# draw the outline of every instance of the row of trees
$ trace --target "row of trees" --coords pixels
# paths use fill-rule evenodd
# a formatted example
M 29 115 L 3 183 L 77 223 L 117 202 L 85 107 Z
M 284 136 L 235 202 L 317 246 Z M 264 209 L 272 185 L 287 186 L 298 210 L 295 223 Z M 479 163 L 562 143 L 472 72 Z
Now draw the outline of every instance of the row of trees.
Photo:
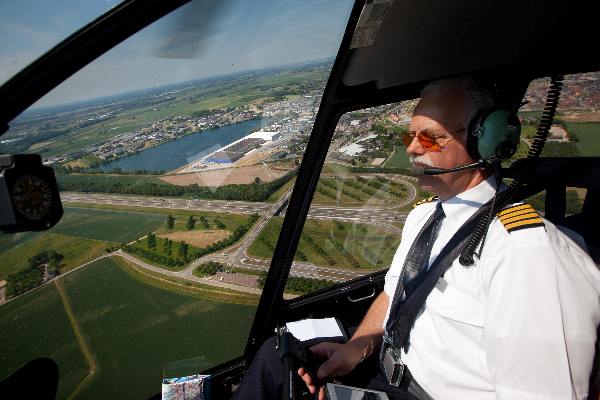
M 328 280 L 299 277 L 288 276 L 286 283 L 286 290 L 292 291 L 298 293 L 310 293 L 318 291 L 326 288 L 333 285 L 335 282 Z M 261 271 L 257 280 L 259 287 L 263 288 L 266 280 L 267 272 Z
M 296 175 L 298 169 L 294 169 L 281 177 L 267 183 L 262 182 L 249 184 L 230 184 L 217 187 L 200 186 L 196 184 L 185 186 L 180 186 L 163 183 L 145 182 L 125 182 L 119 181 L 119 177 L 113 180 L 109 179 L 72 182 L 58 177 L 59 190 L 64 191 L 71 191 L 128 194 L 145 195 L 163 197 L 188 197 L 218 200 L 263 201 Z
M 163 251 L 156 250 L 157 246 L 157 239 L 155 234 L 151 232 L 147 233 L 146 240 L 148 250 L 140 246 L 134 245 L 126 245 L 122 248 L 128 252 L 135 254 L 147 259 L 152 262 L 160 264 L 170 268 L 174 268 L 179 267 L 192 260 L 213 252 L 218 251 L 230 246 L 239 240 L 256 222 L 260 218 L 259 214 L 255 213 L 250 216 L 247 223 L 236 228 L 232 234 L 225 238 L 205 248 L 195 248 L 191 247 L 184 241 L 180 242 L 174 242 L 167 238 L 163 238 Z M 173 243 L 178 243 L 177 254 L 177 258 L 173 257 Z
M 126 245 L 122 248 L 127 252 L 136 255 L 140 256 L 152 262 L 165 266 L 169 268 L 175 268 L 183 266 L 185 263 L 184 261 L 159 254 L 152 251 L 147 250 L 139 246 L 131 245 Z
M 203 228 L 207 229 L 211 227 L 206 217 L 202 215 L 197 220 L 194 216 L 190 215 L 187 220 L 186 225 L 187 230 L 194 230 L 197 222 L 200 222 Z M 166 226 L 169 231 L 174 229 L 176 219 L 171 215 L 167 215 Z M 225 229 L 226 225 L 219 220 L 214 218 L 214 225 L 219 229 Z

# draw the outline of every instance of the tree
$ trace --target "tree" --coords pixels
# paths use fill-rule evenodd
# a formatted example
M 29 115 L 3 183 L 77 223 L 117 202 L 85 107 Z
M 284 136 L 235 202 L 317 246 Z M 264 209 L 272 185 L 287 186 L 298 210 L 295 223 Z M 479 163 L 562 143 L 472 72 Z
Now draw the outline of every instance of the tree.
M 207 229 L 210 227 L 208 221 L 205 216 L 201 215 L 199 218 L 199 220 L 204 228 Z
M 191 214 L 188 218 L 186 226 L 188 230 L 193 230 L 195 226 L 196 221 Z
M 154 248 L 156 245 L 156 237 L 153 233 L 149 232 L 147 235 L 147 244 L 149 248 Z
M 173 230 L 175 222 L 175 218 L 171 215 L 168 215 L 167 217 L 167 221 L 166 223 L 167 227 L 169 230 Z
M 259 184 L 261 183 L 261 179 L 259 177 L 255 177 L 255 181 L 254 179 L 255 184 Z
M 189 247 L 188 244 L 183 241 L 184 242 L 180 242 L 178 252 L 179 256 L 184 259 L 187 259 Z

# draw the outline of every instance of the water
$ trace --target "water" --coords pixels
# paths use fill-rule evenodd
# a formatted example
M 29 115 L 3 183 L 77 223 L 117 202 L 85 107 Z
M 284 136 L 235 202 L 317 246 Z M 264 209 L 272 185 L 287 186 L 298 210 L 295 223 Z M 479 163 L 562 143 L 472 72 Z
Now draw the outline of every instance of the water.
M 188 135 L 126 157 L 121 158 L 101 166 L 102 170 L 109 171 L 118 168 L 124 171 L 130 171 L 146 169 L 152 171 L 158 170 L 171 171 L 198 160 L 207 155 L 247 135 L 250 130 L 263 126 L 267 122 L 262 119 L 254 119 L 235 124 L 207 130 Z

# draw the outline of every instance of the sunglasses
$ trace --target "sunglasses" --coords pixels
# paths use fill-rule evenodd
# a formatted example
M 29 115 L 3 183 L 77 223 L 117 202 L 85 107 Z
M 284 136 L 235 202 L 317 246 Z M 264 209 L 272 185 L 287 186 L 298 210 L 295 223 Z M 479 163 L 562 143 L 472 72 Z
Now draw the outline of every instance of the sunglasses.
M 422 147 L 428 152 L 441 152 L 443 148 L 447 145 L 447 143 L 455 139 L 452 137 L 442 137 L 431 132 L 426 130 L 421 131 L 417 130 L 405 132 L 402 136 L 402 140 L 405 146 L 409 147 L 415 137 L 416 137 Z M 465 130 L 464 128 L 453 132 L 456 133 Z

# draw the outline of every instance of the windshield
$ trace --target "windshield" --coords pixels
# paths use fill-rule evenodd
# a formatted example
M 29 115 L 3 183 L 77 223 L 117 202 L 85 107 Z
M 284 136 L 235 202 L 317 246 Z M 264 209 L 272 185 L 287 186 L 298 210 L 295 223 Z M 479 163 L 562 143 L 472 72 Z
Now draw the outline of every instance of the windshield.
M 269 260 L 251 256 L 246 251 L 269 220 L 284 213 L 351 6 L 352 1 L 247 1 L 192 2 L 128 39 L 68 79 L 10 123 L 10 129 L 0 140 L 0 153 L 36 153 L 55 170 L 65 211 L 62 220 L 49 231 L 0 235 L 0 381 L 37 358 L 50 358 L 59 369 L 58 399 L 146 398 L 161 391 L 161 380 L 195 374 L 242 355 L 260 293 L 260 274 L 268 269 Z M 66 17 L 56 8 L 46 10 L 48 19 Z M 9 48 L 2 47 L 4 60 L 12 54 Z M 31 20 L 44 33 L 43 22 Z
M 100 1 L 86 0 L 82 1 L 66 0 L 25 0 L 23 1 L 8 1 L 0 2 L 0 35 L 3 39 L 0 43 L 0 85 L 75 31 L 118 4 L 122 0 L 104 0 Z

